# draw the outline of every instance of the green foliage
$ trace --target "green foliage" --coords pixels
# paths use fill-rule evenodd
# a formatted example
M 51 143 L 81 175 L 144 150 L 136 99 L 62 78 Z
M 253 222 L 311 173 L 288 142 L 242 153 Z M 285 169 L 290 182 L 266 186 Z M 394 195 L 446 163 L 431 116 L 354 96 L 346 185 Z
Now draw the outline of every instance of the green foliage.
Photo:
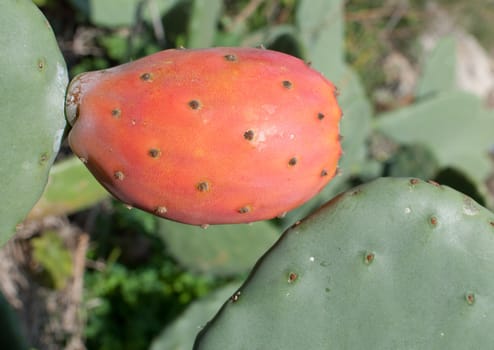
M 193 272 L 212 274 L 218 276 L 231 276 L 246 273 L 264 251 L 270 247 L 279 236 L 278 229 L 270 222 L 259 222 L 250 224 L 222 225 L 210 226 L 206 229 L 195 226 L 181 224 L 160 218 L 158 233 L 165 243 L 168 251 L 181 265 Z
M 468 197 L 448 187 L 431 184 L 412 178 L 383 178 L 350 190 L 337 197 L 312 216 L 285 232 L 277 243 L 261 258 L 250 276 L 207 327 L 198 336 L 194 349 L 329 349 L 391 349 L 426 348 L 449 349 L 488 348 L 494 341 L 491 330 L 494 325 L 494 281 L 490 277 L 494 272 L 494 215 Z
M 163 327 L 163 320 L 170 320 L 177 316 L 185 307 L 189 303 L 199 296 L 203 295 L 211 289 L 211 282 L 204 278 L 198 278 L 178 269 L 172 262 L 164 260 L 161 264 L 142 266 L 137 269 L 129 269 L 118 263 L 107 266 L 103 272 L 88 274 L 85 282 L 90 293 L 87 294 L 88 318 L 86 331 L 87 344 L 90 349 L 130 349 L 145 349 L 151 340 Z
M 400 0 L 376 0 L 372 1 L 362 0 L 346 0 L 345 5 L 345 59 L 363 80 L 365 90 L 371 97 L 376 89 L 387 85 L 385 72 L 382 68 L 383 59 L 389 54 L 393 52 L 403 53 L 414 63 L 419 59 L 417 38 L 426 30 L 427 2 L 422 0 L 417 0 L 404 2 Z
M 3 53 L 0 58 L 0 117 L 2 124 L 0 131 L 0 147 L 3 151 L 0 157 L 0 176 L 1 180 L 0 193 L 3 203 L 0 213 L 0 247 L 15 233 L 15 228 L 24 218 L 40 196 L 46 183 L 49 170 L 59 149 L 65 125 L 64 112 L 64 96 L 68 78 L 65 64 L 50 26 L 46 19 L 31 0 L 5 0 L 0 3 L 0 44 Z
M 206 294 L 212 289 L 222 284 L 222 280 L 194 274 L 180 267 L 166 252 L 160 241 L 153 233 L 156 227 L 156 219 L 149 214 L 135 209 L 129 210 L 120 204 L 115 204 L 112 214 L 104 213 L 97 218 L 98 233 L 88 255 L 90 259 L 107 262 L 101 271 L 88 271 L 85 276 L 85 297 L 87 324 L 85 331 L 88 348 L 101 350 L 126 349 L 146 349 L 154 336 L 162 329 L 164 324 L 178 316 L 190 302 Z
M 56 232 L 50 231 L 45 231 L 41 236 L 32 239 L 31 244 L 33 251 L 33 261 L 38 264 L 39 264 L 48 279 L 48 284 L 59 290 L 65 288 L 68 280 L 72 275 L 73 269 L 73 265 L 72 256 L 69 250 L 65 247 L 62 239 Z

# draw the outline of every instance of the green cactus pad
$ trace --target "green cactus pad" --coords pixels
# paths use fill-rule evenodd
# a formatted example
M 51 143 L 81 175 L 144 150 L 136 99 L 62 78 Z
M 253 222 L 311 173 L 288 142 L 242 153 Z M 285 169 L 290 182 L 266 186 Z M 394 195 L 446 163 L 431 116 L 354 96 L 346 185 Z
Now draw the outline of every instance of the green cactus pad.
M 476 184 L 480 193 L 487 193 L 485 181 L 492 171 L 492 162 L 489 156 L 489 152 L 493 144 L 494 113 L 483 106 L 481 101 L 478 97 L 462 91 L 450 91 L 438 95 L 434 98 L 424 100 L 411 106 L 380 115 L 375 125 L 377 131 L 383 133 L 394 141 L 403 144 L 422 144 L 430 149 L 437 158 L 440 168 L 451 167 L 461 171 Z
M 448 187 L 409 178 L 382 178 L 339 195 L 316 213 L 285 232 L 278 242 L 262 257 L 247 280 L 223 307 L 196 339 L 195 349 L 458 349 L 489 349 L 494 342 L 494 215 L 468 197 Z
M 0 133 L 0 197 L 3 201 L 0 212 L 0 247 L 14 234 L 16 225 L 22 220 L 39 198 L 47 181 L 48 172 L 59 149 L 65 125 L 64 110 L 64 97 L 68 79 L 66 67 L 50 25 L 31 0 L 2 0 L 0 4 L 0 46 L 2 50 L 0 57 L 0 118 L 1 122 Z
M 206 229 L 196 226 L 188 225 L 163 219 L 158 219 L 158 235 L 164 241 L 169 252 L 181 265 L 194 272 L 212 274 L 216 276 L 230 276 L 248 272 L 259 256 L 279 238 L 280 231 L 274 225 L 267 221 L 256 222 L 249 224 L 211 225 Z
M 222 4 L 222 0 L 194 0 L 191 9 L 191 14 L 188 29 L 188 35 L 187 48 L 198 48 L 212 46 L 214 41 L 218 20 L 221 14 Z
M 77 157 L 70 157 L 56 163 L 51 169 L 49 173 L 48 183 L 42 196 L 30 212 L 27 219 L 40 219 L 46 216 L 53 215 L 65 215 L 72 214 L 78 211 L 86 209 L 94 205 L 109 196 L 108 193 L 92 175 L 84 164 Z

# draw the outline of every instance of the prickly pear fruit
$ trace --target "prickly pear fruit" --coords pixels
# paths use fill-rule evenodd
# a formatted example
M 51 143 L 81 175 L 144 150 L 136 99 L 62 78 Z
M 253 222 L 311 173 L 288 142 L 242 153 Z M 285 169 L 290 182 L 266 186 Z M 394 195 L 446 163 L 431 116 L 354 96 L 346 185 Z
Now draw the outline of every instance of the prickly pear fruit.
M 121 66 L 77 76 L 70 84 L 66 100 L 66 115 L 73 127 L 69 135 L 69 142 L 73 150 L 102 184 L 116 197 L 128 204 L 173 220 L 198 225 L 249 222 L 272 218 L 302 204 L 321 190 L 334 175 L 341 152 L 339 138 L 339 122 L 341 113 L 337 103 L 333 84 L 298 58 L 278 52 L 261 49 L 224 47 L 194 50 L 178 49 L 166 50 Z

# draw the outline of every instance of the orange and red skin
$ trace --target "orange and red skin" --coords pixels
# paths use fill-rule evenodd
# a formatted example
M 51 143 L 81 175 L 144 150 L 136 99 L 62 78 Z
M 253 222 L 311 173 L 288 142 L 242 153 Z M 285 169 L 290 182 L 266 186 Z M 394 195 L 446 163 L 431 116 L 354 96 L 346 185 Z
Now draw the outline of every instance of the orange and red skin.
M 338 105 L 333 84 L 298 58 L 274 51 L 249 48 L 214 48 L 195 50 L 166 50 L 117 67 L 101 71 L 85 73 L 75 78 L 69 87 L 67 98 L 67 116 L 73 125 L 69 135 L 70 146 L 108 191 L 125 203 L 176 221 L 198 225 L 250 222 L 273 218 L 301 205 L 319 192 L 335 174 L 341 153 L 339 130 L 341 111 Z M 197 110 L 190 106 L 190 101 L 200 102 Z M 253 131 L 253 139 L 244 135 L 249 130 Z M 159 150 L 159 154 L 151 157 L 150 150 Z M 296 158 L 296 164 L 290 164 L 291 158 Z M 200 183 L 208 183 L 200 189 Z

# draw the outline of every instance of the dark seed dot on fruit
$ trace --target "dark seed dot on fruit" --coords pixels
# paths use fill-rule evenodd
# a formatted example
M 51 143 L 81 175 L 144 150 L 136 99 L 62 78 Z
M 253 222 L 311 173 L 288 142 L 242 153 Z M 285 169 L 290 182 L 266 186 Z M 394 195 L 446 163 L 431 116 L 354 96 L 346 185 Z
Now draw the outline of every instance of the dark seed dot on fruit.
M 195 100 L 190 100 L 188 104 L 190 108 L 193 108 L 191 109 L 196 110 L 200 108 L 200 104 L 199 101 Z
M 223 57 L 228 61 L 236 61 L 237 59 L 235 55 L 233 54 L 228 54 Z
M 289 160 L 288 165 L 291 166 L 295 166 L 297 163 L 297 158 L 295 157 L 293 157 Z
M 324 177 L 328 175 L 328 173 L 326 169 L 323 169 L 320 174 L 322 178 L 323 177 Z
M 201 181 L 203 182 L 199 182 L 196 186 L 196 189 L 201 192 L 208 192 L 210 189 L 210 184 L 206 181 Z
M 293 85 L 292 82 L 288 81 L 289 80 L 284 80 L 282 83 L 285 88 L 290 89 L 291 89 Z
M 323 120 L 325 117 L 326 116 L 322 113 L 318 113 L 318 116 L 317 116 L 319 120 Z
M 153 157 L 151 158 L 156 158 L 160 157 L 161 153 L 162 152 L 158 149 L 153 148 L 148 151 L 149 156 Z
M 243 134 L 245 135 L 243 135 L 246 140 L 252 141 L 254 137 L 254 131 L 252 130 L 248 130 Z
M 111 112 L 112 116 L 117 119 L 120 118 L 121 114 L 121 110 L 119 109 L 113 109 Z
M 167 208 L 164 206 L 160 206 L 156 207 L 154 211 L 155 213 L 155 214 L 159 215 L 163 215 L 167 213 Z
M 150 73 L 145 73 L 141 75 L 140 78 L 141 80 L 146 81 L 151 81 L 152 79 L 152 74 Z
M 118 171 L 114 172 L 114 177 L 116 180 L 120 180 L 120 181 L 124 179 L 125 177 L 124 173 L 121 171 Z
M 251 211 L 251 207 L 249 206 L 243 206 L 245 207 L 240 207 L 242 208 L 238 209 L 238 213 L 243 214 L 249 213 Z

